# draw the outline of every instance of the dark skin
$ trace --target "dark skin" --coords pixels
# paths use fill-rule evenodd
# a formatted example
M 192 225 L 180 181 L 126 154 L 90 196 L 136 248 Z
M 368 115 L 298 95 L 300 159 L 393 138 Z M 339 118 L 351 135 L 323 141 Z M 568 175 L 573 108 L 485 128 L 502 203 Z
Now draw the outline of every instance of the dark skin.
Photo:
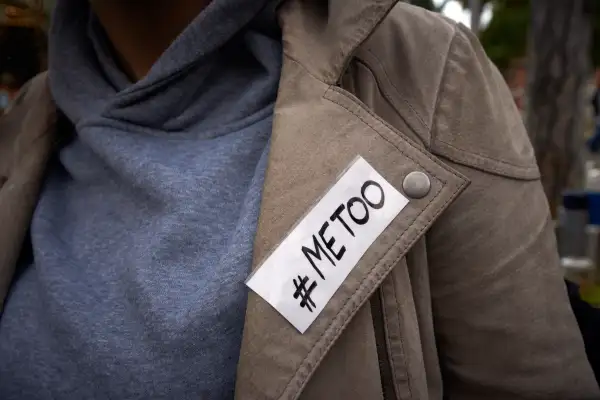
M 160 56 L 197 15 L 209 4 L 211 0 L 147 0 L 143 2 L 132 0 L 89 0 L 92 8 L 103 26 L 119 60 L 122 69 L 129 76 L 132 81 L 138 81 L 146 75 Z

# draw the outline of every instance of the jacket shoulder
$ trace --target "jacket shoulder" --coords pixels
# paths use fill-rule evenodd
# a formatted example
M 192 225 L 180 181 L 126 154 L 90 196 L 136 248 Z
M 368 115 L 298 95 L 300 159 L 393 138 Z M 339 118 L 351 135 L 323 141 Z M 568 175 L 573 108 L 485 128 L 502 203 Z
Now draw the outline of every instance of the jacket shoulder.
M 397 4 L 357 51 L 356 58 L 369 70 L 381 96 L 389 102 L 410 131 L 432 152 L 455 162 L 489 172 L 518 178 L 536 179 L 539 175 L 532 146 L 523 124 L 521 115 L 501 74 L 486 55 L 476 36 L 467 28 L 436 13 L 402 2 Z
M 47 76 L 45 72 L 36 76 L 26 83 L 6 111 L 0 118 L 0 173 L 8 174 L 30 148 L 32 144 L 38 146 L 46 142 L 36 140 L 53 131 L 56 121 L 56 109 L 49 90 L 47 80 Z
M 440 15 L 400 1 L 389 13 L 358 50 L 355 55 L 372 73 L 383 96 L 390 102 L 412 129 L 427 146 L 430 142 L 430 133 L 436 101 L 451 43 L 456 32 L 456 25 Z

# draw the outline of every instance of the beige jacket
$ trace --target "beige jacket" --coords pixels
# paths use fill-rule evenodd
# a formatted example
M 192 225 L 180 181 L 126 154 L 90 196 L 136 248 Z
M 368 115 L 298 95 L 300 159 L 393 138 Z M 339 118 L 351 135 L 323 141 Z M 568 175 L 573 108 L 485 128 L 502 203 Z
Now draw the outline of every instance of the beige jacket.
M 280 10 L 285 54 L 275 116 L 270 157 L 255 248 L 255 268 L 358 154 L 365 158 L 399 191 L 407 174 L 416 170 L 428 175 L 432 188 L 424 198 L 412 200 L 366 253 L 310 328 L 303 335 L 253 292 L 249 296 L 236 391 L 238 399 L 395 399 L 410 400 L 600 399 L 600 394 L 585 356 L 582 341 L 568 303 L 559 267 L 553 230 L 530 142 L 503 79 L 486 57 L 478 42 L 466 29 L 432 13 L 392 0 L 287 0 Z M 0 193 L 0 300 L 4 299 L 20 255 L 49 157 L 59 146 L 68 131 L 56 124 L 56 114 L 44 75 L 37 77 L 0 123 L 0 174 L 6 178 Z

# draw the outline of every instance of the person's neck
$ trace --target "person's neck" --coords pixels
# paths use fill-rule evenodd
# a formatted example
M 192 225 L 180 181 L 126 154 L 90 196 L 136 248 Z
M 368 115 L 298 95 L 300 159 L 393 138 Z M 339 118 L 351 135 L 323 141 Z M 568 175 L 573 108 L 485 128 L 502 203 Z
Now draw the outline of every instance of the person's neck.
M 159 57 L 196 16 L 209 4 L 212 0 L 151 0 L 140 2 L 133 0 L 90 0 L 93 9 L 105 30 L 111 42 L 123 70 L 132 80 L 137 81 L 144 77 Z

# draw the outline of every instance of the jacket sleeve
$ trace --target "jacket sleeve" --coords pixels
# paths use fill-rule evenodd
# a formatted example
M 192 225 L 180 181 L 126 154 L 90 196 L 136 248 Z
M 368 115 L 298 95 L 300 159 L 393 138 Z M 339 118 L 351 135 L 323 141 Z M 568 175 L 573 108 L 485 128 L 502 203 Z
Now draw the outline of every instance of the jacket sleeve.
M 436 222 L 427 237 L 434 322 L 446 397 L 451 400 L 538 399 L 600 399 L 600 393 L 585 354 L 583 342 L 568 300 L 558 257 L 553 227 L 531 145 L 504 79 L 487 58 L 476 38 L 464 28 L 457 28 L 449 53 L 438 97 L 432 132 L 431 151 L 471 181 L 470 185 Z

